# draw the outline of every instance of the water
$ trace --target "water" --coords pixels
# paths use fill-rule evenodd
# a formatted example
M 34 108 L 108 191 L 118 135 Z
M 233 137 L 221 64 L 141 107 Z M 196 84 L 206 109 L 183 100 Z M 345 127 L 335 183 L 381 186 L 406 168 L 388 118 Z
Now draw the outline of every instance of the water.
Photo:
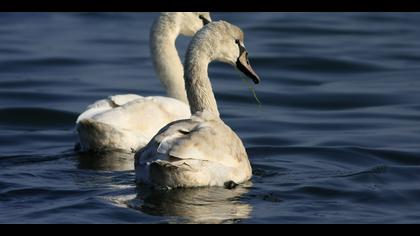
M 153 191 L 135 187 L 132 157 L 120 154 L 96 157 L 76 154 L 73 150 L 75 135 L 73 129 L 75 119 L 88 104 L 112 94 L 133 93 L 144 95 L 164 94 L 154 75 L 148 49 L 148 30 L 157 13 L 1 13 L 0 21 L 0 223 L 289 223 L 420 223 L 420 109 L 420 13 L 213 13 L 213 19 L 225 19 L 243 28 L 251 62 L 263 81 L 255 87 L 262 106 L 258 105 L 251 92 L 235 70 L 223 63 L 212 63 L 210 74 L 223 120 L 239 134 L 247 149 L 255 173 L 251 182 L 231 190 L 220 188 L 183 189 L 166 192 Z M 189 38 L 181 37 L 177 42 L 180 52 L 185 50 Z

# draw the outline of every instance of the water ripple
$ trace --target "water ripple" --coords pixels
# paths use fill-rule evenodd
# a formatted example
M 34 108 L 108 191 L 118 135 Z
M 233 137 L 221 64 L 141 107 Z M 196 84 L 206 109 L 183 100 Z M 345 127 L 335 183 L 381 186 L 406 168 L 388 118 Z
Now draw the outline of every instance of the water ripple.
M 0 110 L 0 126 L 7 127 L 20 127 L 35 128 L 45 127 L 52 128 L 57 127 L 64 128 L 69 127 L 69 124 L 74 124 L 77 117 L 77 114 L 69 112 L 43 108 L 5 108 Z
M 263 81 L 255 87 L 261 106 L 256 101 L 248 87 L 230 66 L 222 63 L 210 63 L 209 71 L 222 119 L 235 131 L 244 143 L 253 168 L 252 180 L 233 189 L 211 188 L 167 191 L 153 190 L 134 184 L 133 155 L 118 153 L 96 153 L 78 154 L 72 149 L 75 142 L 74 123 L 78 114 L 94 101 L 115 94 L 163 95 L 164 91 L 154 73 L 149 50 L 149 28 L 158 13 L 0 13 L 0 209 L 0 223 L 313 223 L 415 223 L 419 221 L 420 175 L 420 101 L 420 58 L 419 27 L 420 13 L 256 13 L 212 13 L 212 18 L 233 22 L 243 29 L 251 63 Z M 180 56 L 184 57 L 189 37 L 178 37 L 177 45 Z

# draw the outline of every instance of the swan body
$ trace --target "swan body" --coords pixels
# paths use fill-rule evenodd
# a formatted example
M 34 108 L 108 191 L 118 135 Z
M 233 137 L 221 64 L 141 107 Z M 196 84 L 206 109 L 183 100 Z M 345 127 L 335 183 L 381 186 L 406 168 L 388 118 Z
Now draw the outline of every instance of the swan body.
M 143 97 L 136 95 L 126 95 L 122 96 L 112 96 L 105 100 L 101 100 L 93 104 L 91 108 L 81 115 L 81 119 L 77 123 L 77 129 L 81 145 L 83 150 L 96 150 L 105 151 L 120 150 L 135 151 L 147 144 L 150 139 L 164 126 L 172 121 L 182 119 L 189 116 L 189 107 L 182 102 L 174 98 L 155 96 Z
M 241 183 L 251 177 L 252 170 L 247 155 L 246 151 L 239 137 L 215 114 L 209 111 L 205 111 L 196 113 L 189 119 L 174 122 L 165 127 L 159 134 L 155 136 L 139 155 L 136 159 L 137 173 L 137 182 L 149 182 L 156 185 L 174 188 L 179 187 L 210 186 L 223 186 L 231 181 L 237 183 Z
M 145 183 L 170 188 L 208 186 L 226 186 L 232 183 L 238 184 L 249 180 L 252 175 L 252 169 L 244 145 L 238 136 L 220 119 L 216 102 L 206 68 L 211 61 L 218 60 L 234 65 L 257 83 L 259 82 L 259 78 L 252 69 L 247 58 L 247 53 L 243 45 L 243 33 L 239 28 L 223 21 L 209 23 L 193 37 L 187 52 L 185 63 L 185 85 L 192 115 L 189 119 L 175 121 L 167 125 L 158 132 L 147 145 L 136 153 L 135 158 L 136 180 L 138 184 Z
M 183 67 L 175 46 L 175 40 L 179 34 L 193 36 L 202 26 L 210 21 L 209 13 L 175 12 L 162 13 L 152 26 L 150 37 L 151 46 L 150 47 L 155 70 L 169 97 L 154 96 L 146 97 L 132 94 L 116 95 L 97 101 L 89 106 L 76 120 L 76 130 L 78 135 L 80 151 L 110 151 L 115 150 L 131 152 L 137 150 L 147 144 L 160 128 L 173 121 L 190 117 L 190 113 L 183 78 Z

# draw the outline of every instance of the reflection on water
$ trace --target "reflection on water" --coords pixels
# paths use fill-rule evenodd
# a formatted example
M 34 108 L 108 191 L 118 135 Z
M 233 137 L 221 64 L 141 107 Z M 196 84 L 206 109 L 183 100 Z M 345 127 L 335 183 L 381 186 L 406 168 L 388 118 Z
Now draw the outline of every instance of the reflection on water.
M 132 154 L 121 152 L 104 152 L 102 153 L 78 153 L 77 156 L 78 163 L 77 166 L 80 169 L 85 169 L 105 171 L 119 171 L 134 170 L 134 154 Z
M 264 81 L 254 88 L 261 103 L 260 108 L 235 70 L 221 62 L 209 65 L 209 73 L 222 118 L 238 135 L 246 147 L 254 172 L 252 188 L 238 186 L 233 191 L 221 188 L 162 191 L 151 191 L 135 185 L 132 155 L 122 153 L 76 154 L 73 149 L 75 138 L 74 123 L 81 111 L 94 101 L 116 94 L 165 95 L 164 91 L 154 72 L 149 50 L 149 29 L 158 13 L 0 13 L 0 223 L 137 223 L 192 222 L 298 223 L 418 223 L 420 218 L 420 148 L 420 39 L 420 13 L 248 13 L 212 13 L 212 19 L 230 21 L 243 29 L 252 64 Z M 190 37 L 180 37 L 177 44 L 180 56 L 184 56 Z
M 103 198 L 119 206 L 127 206 L 147 214 L 155 216 L 169 217 L 169 223 L 233 223 L 250 217 L 252 210 L 251 205 L 241 201 L 241 197 L 248 192 L 253 183 L 249 182 L 232 189 L 221 188 L 217 187 L 207 188 L 175 189 L 170 190 L 154 189 L 144 186 L 139 186 L 135 189 L 136 195 L 131 194 L 132 186 L 127 181 L 127 171 L 133 170 L 133 154 L 121 152 L 105 152 L 103 153 L 81 153 L 77 154 L 77 165 L 78 169 L 85 170 L 106 171 L 101 174 L 97 174 L 94 178 L 87 176 L 78 175 L 74 180 L 81 186 L 90 187 L 98 185 L 106 185 L 115 191 L 116 195 Z M 121 179 L 115 176 L 110 176 L 108 171 L 121 171 Z
M 173 217 L 171 223 L 233 223 L 250 217 L 253 207 L 249 204 L 241 201 L 241 197 L 248 192 L 251 183 L 248 183 L 244 186 L 238 186 L 233 189 L 228 189 L 215 187 L 209 188 L 206 187 L 200 188 L 162 190 L 156 190 L 145 187 L 137 187 L 137 197 L 125 203 L 130 207 L 139 210 L 147 214 L 160 216 Z

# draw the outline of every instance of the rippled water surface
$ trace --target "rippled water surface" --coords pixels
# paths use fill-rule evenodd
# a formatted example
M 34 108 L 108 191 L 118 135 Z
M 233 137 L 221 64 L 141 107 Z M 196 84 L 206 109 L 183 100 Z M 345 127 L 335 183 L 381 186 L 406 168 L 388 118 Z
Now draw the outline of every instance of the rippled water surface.
M 213 13 L 213 20 L 223 19 L 242 27 L 251 62 L 263 81 L 255 88 L 262 105 L 258 105 L 247 85 L 230 66 L 214 62 L 209 69 L 222 117 L 241 137 L 247 149 L 253 168 L 254 176 L 250 182 L 231 190 L 219 188 L 182 189 L 170 191 L 153 191 L 135 186 L 132 156 L 120 154 L 101 156 L 80 155 L 73 151 L 75 136 L 73 129 L 76 117 L 89 103 L 112 94 L 133 93 L 144 95 L 163 95 L 164 91 L 155 77 L 148 48 L 148 31 L 157 13 L 0 13 L 0 223 L 187 223 L 191 222 L 226 223 L 420 223 L 420 47 L 420 13 Z M 178 49 L 184 52 L 189 39 L 182 36 L 177 42 Z

